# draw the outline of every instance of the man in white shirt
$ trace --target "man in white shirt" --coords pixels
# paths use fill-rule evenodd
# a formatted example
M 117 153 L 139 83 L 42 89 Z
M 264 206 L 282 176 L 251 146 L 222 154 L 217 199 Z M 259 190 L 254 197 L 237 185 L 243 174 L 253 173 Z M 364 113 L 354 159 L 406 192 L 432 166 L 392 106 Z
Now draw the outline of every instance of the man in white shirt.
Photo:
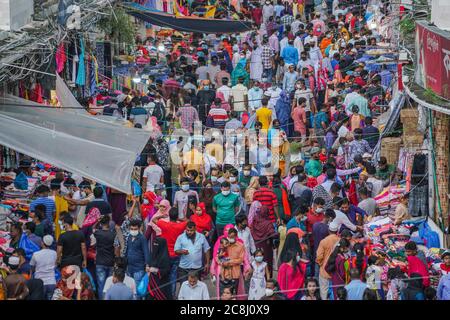
M 210 300 L 208 289 L 206 284 L 198 279 L 198 274 L 195 272 L 190 272 L 188 275 L 188 280 L 183 282 L 180 288 L 178 296 L 178 300 Z
M 299 31 L 300 27 L 305 25 L 301 22 L 301 15 L 297 14 L 296 16 L 296 20 L 291 24 L 291 30 L 293 34 L 295 34 Z
M 229 79 L 227 78 L 223 78 L 222 81 L 222 86 L 217 89 L 217 92 L 219 92 L 223 93 L 225 101 L 229 102 L 230 100 L 231 93 L 231 89 L 228 85 Z
M 130 288 L 133 293 L 133 294 L 136 298 L 136 284 L 135 279 L 125 274 L 125 278 L 123 282 L 128 288 Z M 114 268 L 119 268 L 125 270 L 126 270 L 126 266 L 127 267 L 125 258 L 120 257 L 116 257 L 115 259 L 115 263 Z M 113 276 L 111 276 L 106 279 L 105 284 L 103 290 L 103 295 L 105 296 L 107 291 L 112 287 L 113 283 L 112 278 L 113 280 Z
M 379 180 L 380 179 L 375 178 L 376 170 L 374 166 L 370 165 L 366 167 L 366 170 L 369 177 L 367 180 L 367 182 L 372 184 L 373 188 L 372 189 L 372 197 L 376 197 L 379 193 L 380 194 L 383 189 L 383 181 Z
M 248 102 L 250 111 L 254 112 L 255 111 L 260 107 L 261 107 L 261 100 L 263 97 L 263 91 L 259 86 L 260 82 L 258 80 L 254 80 L 253 82 L 253 86 L 248 92 Z
M 300 58 L 303 51 L 304 53 L 304 47 L 302 39 L 300 35 L 300 33 L 297 33 L 296 37 L 294 41 L 294 46 L 298 51 L 298 55 Z M 299 62 L 300 64 L 300 59 Z M 300 68 L 299 70 L 301 70 Z
M 239 78 L 238 80 L 238 84 L 237 84 L 231 88 L 232 103 L 233 109 L 234 111 L 238 112 L 242 112 L 247 111 L 248 99 L 248 90 L 246 86 L 244 84 L 244 78 Z
M 245 249 L 247 253 L 248 257 L 252 257 L 254 252 L 256 251 L 256 248 L 255 243 L 248 226 L 248 220 L 246 216 L 242 214 L 239 214 L 236 218 L 236 228 L 238 232 L 238 236 L 244 243 Z
M 156 163 L 156 155 L 150 153 L 149 158 L 149 162 L 148 160 L 149 165 L 145 168 L 143 175 L 143 182 L 144 188 L 143 192 L 150 191 L 154 191 L 155 184 L 164 183 L 164 172 L 162 168 L 158 165 Z
M 273 83 L 271 87 L 266 90 L 264 94 L 270 98 L 268 105 L 269 109 L 275 110 L 274 109 L 274 108 L 279 98 L 282 91 L 282 89 L 277 86 L 276 83 Z M 272 115 L 272 120 L 274 119 L 273 116 L 274 116 L 274 112 Z M 275 114 L 276 116 L 276 111 Z
M 44 286 L 44 290 L 45 296 L 47 300 L 51 300 L 54 291 L 56 286 L 55 273 L 57 255 L 55 250 L 50 249 L 53 243 L 53 237 L 50 235 L 44 235 L 42 243 L 42 249 L 34 253 L 30 261 L 30 265 L 34 273 L 34 279 L 42 279 Z
M 289 39 L 288 38 L 288 33 L 286 32 L 284 32 L 284 36 L 280 42 L 280 52 L 283 52 L 283 50 L 286 46 L 287 47 Z

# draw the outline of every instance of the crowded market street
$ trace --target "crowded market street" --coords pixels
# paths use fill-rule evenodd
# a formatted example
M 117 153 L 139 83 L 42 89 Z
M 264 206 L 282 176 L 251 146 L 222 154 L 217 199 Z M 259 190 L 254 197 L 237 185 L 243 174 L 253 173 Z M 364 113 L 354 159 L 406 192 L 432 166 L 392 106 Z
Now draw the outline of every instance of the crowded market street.
M 327 0 L 158 0 L 112 1 L 60 0 L 6 1 L 0 8 L 0 66 L 0 300 L 450 300 L 449 200 L 450 128 L 449 75 L 450 27 L 439 18 L 449 5 L 437 9 L 438 1 Z

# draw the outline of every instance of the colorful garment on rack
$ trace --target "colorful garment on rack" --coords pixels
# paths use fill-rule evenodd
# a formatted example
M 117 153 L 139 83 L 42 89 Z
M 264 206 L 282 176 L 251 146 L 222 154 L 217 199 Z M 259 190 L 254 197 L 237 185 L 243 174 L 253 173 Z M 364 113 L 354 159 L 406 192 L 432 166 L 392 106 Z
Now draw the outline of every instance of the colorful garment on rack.
M 77 76 L 76 80 L 76 84 L 80 86 L 84 86 L 86 83 L 85 63 L 85 51 L 83 39 L 81 37 L 80 42 L 80 44 L 81 52 L 79 56 L 79 63 Z
M 64 43 L 61 43 L 57 50 L 55 58 L 56 60 L 56 70 L 58 74 L 62 72 L 64 69 L 67 58 L 66 55 Z

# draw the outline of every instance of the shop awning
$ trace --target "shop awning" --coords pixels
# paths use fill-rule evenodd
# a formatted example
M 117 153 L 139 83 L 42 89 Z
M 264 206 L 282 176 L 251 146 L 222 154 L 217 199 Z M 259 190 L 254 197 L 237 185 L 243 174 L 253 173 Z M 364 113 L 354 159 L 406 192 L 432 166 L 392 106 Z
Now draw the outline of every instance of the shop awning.
M 130 3 L 128 2 L 123 4 L 127 12 L 131 15 L 146 22 L 159 26 L 170 28 L 176 30 L 187 32 L 206 33 L 241 33 L 250 30 L 252 26 L 250 21 L 228 20 L 203 18 L 191 16 L 177 17 L 174 15 L 159 11 L 150 9 L 147 8 L 135 3 Z
M 107 121 L 97 119 L 93 116 L 81 114 L 70 109 L 62 108 L 51 108 L 13 96 L 8 95 L 0 100 L 0 144 L 73 173 L 92 179 L 108 186 L 126 193 L 131 193 L 131 176 L 136 158 L 142 151 L 150 136 L 150 132 L 127 127 Z

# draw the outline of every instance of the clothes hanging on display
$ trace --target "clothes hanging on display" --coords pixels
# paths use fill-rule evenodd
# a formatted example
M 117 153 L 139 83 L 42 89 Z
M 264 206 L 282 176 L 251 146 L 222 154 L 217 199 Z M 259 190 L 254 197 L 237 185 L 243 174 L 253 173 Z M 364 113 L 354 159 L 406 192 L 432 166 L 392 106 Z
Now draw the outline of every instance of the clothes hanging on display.
M 56 70 L 59 75 L 64 69 L 67 58 L 65 50 L 65 46 L 64 43 L 61 43 L 58 48 L 56 54 L 55 58 L 56 62 Z
M 86 74 L 85 55 L 85 51 L 84 42 L 82 38 L 80 40 L 80 45 L 81 51 L 79 57 L 79 62 L 78 71 L 76 79 L 76 84 L 80 86 L 85 86 L 86 82 Z

